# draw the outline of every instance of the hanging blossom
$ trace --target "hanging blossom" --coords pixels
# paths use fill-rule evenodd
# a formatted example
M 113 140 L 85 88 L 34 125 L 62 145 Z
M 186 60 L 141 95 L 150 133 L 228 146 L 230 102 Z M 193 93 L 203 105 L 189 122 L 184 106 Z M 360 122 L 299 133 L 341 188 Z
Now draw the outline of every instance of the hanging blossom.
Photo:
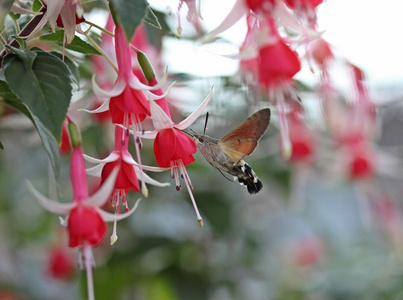
M 203 226 L 203 220 L 199 212 L 192 192 L 193 186 L 185 167 L 195 161 L 193 155 L 198 150 L 193 140 L 182 131 L 195 122 L 208 104 L 212 96 L 213 86 L 210 92 L 195 111 L 190 114 L 186 119 L 176 124 L 172 120 L 168 114 L 154 101 L 150 98 L 150 106 L 151 114 L 155 130 L 144 132 L 143 137 L 145 138 L 154 139 L 154 153 L 157 164 L 162 168 L 168 168 L 171 172 L 171 177 L 175 179 L 176 187 L 177 191 L 181 190 L 180 175 L 183 179 L 191 199 L 200 226 Z
M 91 113 L 99 113 L 109 110 L 113 123 L 120 124 L 127 128 L 132 127 L 134 133 L 134 141 L 138 163 L 141 169 L 141 160 L 140 153 L 141 143 L 140 134 L 142 130 L 141 122 L 148 116 L 150 116 L 150 105 L 143 91 L 147 92 L 149 98 L 157 100 L 166 96 L 164 95 L 156 95 L 148 91 L 154 89 L 159 89 L 165 82 L 166 78 L 166 74 L 158 85 L 151 87 L 142 83 L 134 74 L 132 68 L 132 61 L 130 45 L 127 41 L 123 29 L 119 26 L 115 26 L 115 49 L 118 66 L 118 76 L 114 85 L 110 91 L 103 91 L 97 84 L 94 76 L 92 82 L 95 95 L 106 100 L 98 109 L 92 111 L 84 110 Z
M 280 122 L 280 129 L 282 150 L 282 154 L 285 159 L 289 159 L 292 152 L 292 145 L 290 140 L 288 124 L 286 118 L 288 108 L 286 107 L 285 94 L 294 101 L 296 97 L 293 97 L 293 77 L 301 70 L 301 63 L 297 53 L 291 49 L 281 37 L 277 29 L 275 21 L 272 17 L 266 19 L 272 38 L 270 43 L 261 45 L 259 50 L 258 69 L 258 80 L 262 88 L 268 92 L 270 101 L 273 101 L 277 105 Z
M 130 190 L 132 190 L 137 193 L 139 190 L 138 176 L 143 180 L 142 194 L 146 197 L 148 196 L 148 191 L 145 183 L 151 184 L 160 187 L 169 186 L 169 183 L 161 183 L 153 179 L 143 172 L 142 170 L 147 170 L 157 172 L 165 171 L 162 168 L 152 167 L 143 165 L 141 170 L 128 151 L 128 144 L 129 132 L 119 126 L 115 126 L 115 149 L 109 156 L 104 159 L 98 159 L 85 155 L 84 154 L 84 159 L 90 163 L 99 164 L 94 167 L 87 169 L 87 174 L 94 176 L 101 177 L 101 186 L 109 178 L 115 169 L 118 169 L 118 174 L 113 189 L 111 199 L 111 204 L 114 209 L 115 214 L 117 215 L 121 214 L 120 205 L 121 204 L 125 207 L 125 211 L 128 212 L 127 195 Z M 116 228 L 116 222 L 115 220 L 111 240 L 111 244 L 115 243 L 117 239 Z
M 71 43 L 75 37 L 76 26 L 79 26 L 77 29 L 82 32 L 79 24 L 85 21 L 83 14 L 83 10 L 81 4 L 79 0 L 44 0 L 42 1 L 47 8 L 41 20 L 36 27 L 30 34 L 28 37 L 38 33 L 48 22 L 53 32 L 56 30 L 56 26 L 63 28 L 64 30 L 65 39 L 64 42 Z
M 292 152 L 290 158 L 290 162 L 301 164 L 308 164 L 312 162 L 316 147 L 315 138 L 312 132 L 308 128 L 305 123 L 303 119 L 303 112 L 301 107 L 294 103 L 291 107 L 290 113 L 288 117 L 290 132 L 290 136 L 291 146 Z
M 53 213 L 67 215 L 67 217 L 61 223 L 66 227 L 69 241 L 69 247 L 79 247 L 87 275 L 88 299 L 94 299 L 94 294 L 92 278 L 92 270 L 93 264 L 92 247 L 98 246 L 105 236 L 107 231 L 106 222 L 121 220 L 133 214 L 137 207 L 140 201 L 139 199 L 131 210 L 121 215 L 115 215 L 104 211 L 100 208 L 108 200 L 114 186 L 115 181 L 118 174 L 118 169 L 113 170 L 111 174 L 98 191 L 91 197 L 88 196 L 85 166 L 81 145 L 81 138 L 78 129 L 75 124 L 69 123 L 69 130 L 71 141 L 73 146 L 70 165 L 70 173 L 73 191 L 73 199 L 72 203 L 62 203 L 51 200 L 41 194 L 34 188 L 30 182 L 27 183 L 28 188 L 33 195 L 44 208 Z

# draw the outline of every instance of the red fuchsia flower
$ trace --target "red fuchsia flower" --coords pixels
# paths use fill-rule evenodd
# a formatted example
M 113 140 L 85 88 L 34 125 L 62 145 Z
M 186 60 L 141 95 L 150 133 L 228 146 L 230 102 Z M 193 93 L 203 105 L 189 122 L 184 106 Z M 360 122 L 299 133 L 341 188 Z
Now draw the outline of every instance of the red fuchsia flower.
M 114 186 L 115 181 L 118 174 L 118 169 L 115 169 L 99 190 L 89 198 L 88 194 L 84 160 L 81 147 L 81 138 L 78 129 L 74 123 L 69 123 L 69 131 L 73 147 L 70 165 L 70 172 L 73 191 L 73 203 L 62 203 L 51 200 L 41 194 L 28 181 L 27 185 L 30 191 L 42 206 L 46 209 L 54 213 L 67 215 L 66 219 L 62 221 L 62 225 L 66 226 L 69 240 L 69 247 L 79 247 L 83 255 L 83 259 L 87 275 L 88 299 L 94 299 L 94 294 L 92 278 L 92 272 L 93 260 L 91 247 L 96 246 L 102 241 L 106 233 L 106 222 L 121 220 L 131 215 L 136 209 L 140 200 L 138 200 L 133 208 L 129 211 L 120 215 L 114 215 L 103 211 L 100 207 L 108 200 Z
M 179 176 L 181 175 L 184 181 L 192 201 L 200 226 L 203 226 L 203 221 L 198 210 L 195 200 L 192 193 L 193 186 L 186 170 L 185 166 L 195 161 L 193 154 L 198 150 L 193 140 L 182 131 L 191 125 L 200 115 L 208 104 L 212 96 L 213 86 L 210 92 L 197 109 L 184 120 L 175 125 L 163 109 L 152 100 L 150 100 L 150 109 L 155 130 L 150 132 L 145 132 L 143 137 L 152 139 L 155 138 L 154 145 L 154 153 L 158 165 L 163 168 L 169 168 L 171 171 L 171 177 L 175 179 L 176 185 L 178 192 L 181 188 Z
M 289 116 L 290 139 L 292 152 L 290 158 L 290 162 L 301 163 L 307 163 L 311 162 L 315 151 L 315 139 L 312 132 L 308 129 L 303 119 L 302 109 L 293 104 L 292 110 Z
M 77 25 L 85 21 L 83 14 L 83 10 L 81 4 L 79 0 L 43 0 L 43 2 L 47 7 L 47 9 L 38 25 L 36 27 L 31 33 L 30 36 L 34 35 L 44 27 L 48 22 L 53 31 L 56 31 L 56 26 L 64 28 L 65 39 L 67 43 L 71 43 L 74 38 Z M 78 31 L 81 31 L 80 27 Z
M 52 277 L 56 279 L 67 280 L 71 279 L 73 277 L 75 269 L 75 264 L 76 266 L 75 260 L 71 252 L 66 247 L 60 246 L 56 246 L 51 249 L 49 254 L 48 261 L 48 266 L 47 273 Z
M 323 39 L 319 38 L 309 43 L 308 48 L 308 52 L 307 54 L 309 58 L 314 60 L 314 61 L 322 70 L 327 68 L 329 63 L 334 57 L 333 51 L 331 45 Z
M 155 90 L 160 88 L 165 82 L 166 78 L 166 74 L 158 85 L 151 87 L 141 83 L 139 79 L 133 74 L 132 65 L 131 50 L 123 30 L 120 26 L 115 26 L 115 48 L 117 61 L 119 70 L 118 77 L 113 88 L 109 91 L 102 90 L 97 84 L 94 76 L 92 81 L 95 95 L 101 98 L 107 99 L 98 109 L 86 112 L 96 113 L 103 112 L 109 109 L 113 123 L 120 124 L 127 128 L 131 125 L 133 127 L 135 147 L 138 161 L 141 167 L 141 159 L 139 151 L 141 146 L 141 140 L 138 132 L 142 132 L 141 122 L 150 114 L 149 102 L 142 90 Z M 158 96 L 148 92 L 148 97 L 156 100 L 165 97 L 165 95 Z
M 97 166 L 87 169 L 87 174 L 98 177 L 101 177 L 101 184 L 103 184 L 111 175 L 115 169 L 119 170 L 117 176 L 112 193 L 111 199 L 111 203 L 116 215 L 120 215 L 120 202 L 125 208 L 125 212 L 129 211 L 127 203 L 127 195 L 131 188 L 136 194 L 139 190 L 138 176 L 142 181 L 142 191 L 144 196 L 147 197 L 148 193 L 146 183 L 161 187 L 168 186 L 171 184 L 167 183 L 161 183 L 153 179 L 143 172 L 142 170 L 147 170 L 157 172 L 165 170 L 160 168 L 147 166 L 143 165 L 140 169 L 140 165 L 136 163 L 128 151 L 128 144 L 129 132 L 121 127 L 119 126 L 115 126 L 115 149 L 109 156 L 102 160 L 83 155 L 86 161 L 97 164 Z M 111 241 L 112 245 L 117 239 L 116 228 L 116 222 L 114 222 L 113 233 L 111 237 Z
M 295 263 L 301 267 L 314 265 L 318 263 L 324 254 L 324 245 L 321 240 L 314 236 L 310 236 L 299 239 L 296 245 Z
M 376 166 L 375 165 L 375 155 L 372 150 L 371 146 L 366 140 L 362 140 L 354 143 L 349 144 L 345 146 L 346 148 L 347 170 L 348 174 L 351 179 L 358 180 L 371 178 L 375 173 Z

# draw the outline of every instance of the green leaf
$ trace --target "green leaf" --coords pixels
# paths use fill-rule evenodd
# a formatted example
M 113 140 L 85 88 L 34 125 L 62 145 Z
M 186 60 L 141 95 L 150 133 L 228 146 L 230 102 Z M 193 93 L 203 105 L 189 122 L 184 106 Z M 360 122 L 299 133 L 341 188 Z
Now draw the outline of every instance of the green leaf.
M 4 60 L 4 74 L 10 89 L 26 106 L 32 115 L 41 121 L 44 127 L 48 129 L 55 137 L 59 142 L 60 140 L 62 126 L 70 101 L 72 93 L 72 89 L 69 76 L 70 72 L 67 66 L 58 57 L 46 52 L 34 52 L 36 56 L 31 68 L 25 60 L 31 56 L 26 53 L 18 56 L 13 54 L 8 54 Z M 31 52 L 26 50 L 25 51 L 19 50 L 19 52 Z
M 2 143 L 1 142 L 0 140 L 0 149 L 3 150 L 4 150 L 4 147 Z
M 56 179 L 59 179 L 60 165 L 59 148 L 56 140 L 54 136 L 49 132 L 38 118 L 32 116 L 30 112 L 22 101 L 17 98 L 11 91 L 8 86 L 6 82 L 0 80 L 0 97 L 4 97 L 4 103 L 9 106 L 19 111 L 28 117 L 33 123 L 37 130 L 42 142 L 45 149 L 50 159 L 52 166 Z
M 14 2 L 14 0 L 0 0 L 0 31 L 1 33 L 4 29 L 4 22 L 7 15 L 11 7 Z
M 159 22 L 158 18 L 149 5 L 147 7 L 146 13 L 144 17 L 144 21 L 149 24 L 155 27 L 156 28 L 161 30 L 162 28 L 160 23 Z
M 77 36 L 75 36 L 72 42 L 66 45 L 65 48 L 81 53 L 87 55 L 95 54 L 100 55 L 101 53 L 88 43 Z M 40 37 L 40 40 L 45 41 L 53 42 L 63 47 L 64 31 L 62 30 L 58 30 L 54 33 L 48 34 L 49 35 L 44 35 Z
M 78 67 L 74 61 L 65 55 L 64 58 L 64 63 L 66 64 L 70 71 L 72 78 L 73 82 L 78 86 L 79 86 L 80 78 Z M 63 55 L 57 52 L 52 51 L 51 54 L 55 55 L 56 56 L 60 59 L 63 60 Z
M 42 3 L 38 0 L 34 0 L 32 5 L 32 9 L 34 12 L 38 12 L 42 7 Z
M 26 66 L 27 69 L 31 69 L 34 61 L 36 57 L 36 52 L 32 51 L 28 51 L 19 49 L 8 45 L 6 45 L 6 48 L 10 50 L 18 56 L 23 62 Z
M 131 41 L 136 29 L 140 24 L 142 20 L 145 16 L 148 5 L 145 0 L 110 0 L 110 6 L 115 22 L 120 25 L 123 29 L 126 35 L 127 40 Z

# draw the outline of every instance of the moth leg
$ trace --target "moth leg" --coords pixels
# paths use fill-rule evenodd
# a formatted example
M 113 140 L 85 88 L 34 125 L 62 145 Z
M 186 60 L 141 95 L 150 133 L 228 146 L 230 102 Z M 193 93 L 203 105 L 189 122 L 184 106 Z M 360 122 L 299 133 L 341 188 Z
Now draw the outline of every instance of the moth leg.
M 229 178 L 219 169 L 217 170 L 228 180 L 232 182 L 235 182 L 233 180 Z

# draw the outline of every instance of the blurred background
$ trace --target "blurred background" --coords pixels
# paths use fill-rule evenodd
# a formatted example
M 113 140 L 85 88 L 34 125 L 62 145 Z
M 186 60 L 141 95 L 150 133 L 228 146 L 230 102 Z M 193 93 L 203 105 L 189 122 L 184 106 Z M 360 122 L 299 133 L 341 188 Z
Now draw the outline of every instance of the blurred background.
M 296 93 L 304 106 L 303 127 L 295 126 L 295 136 L 304 138 L 292 140 L 294 149 L 302 149 L 286 161 L 282 156 L 277 110 L 270 103 L 267 96 L 240 71 L 239 61 L 225 57 L 238 52 L 246 33 L 246 24 L 244 18 L 209 45 L 200 43 L 200 35 L 214 29 L 228 13 L 235 1 L 202 0 L 200 32 L 187 19 L 187 6 L 183 6 L 178 16 L 178 1 L 149 1 L 163 28 L 159 30 L 144 24 L 146 35 L 157 58 L 152 65 L 169 68 L 169 82 L 177 81 L 168 98 L 175 121 L 180 121 L 190 114 L 208 93 L 211 85 L 215 85 L 214 95 L 207 110 L 211 113 L 206 134 L 219 138 L 261 107 L 272 107 L 272 124 L 254 153 L 246 159 L 264 184 L 263 190 L 256 195 L 249 195 L 245 187 L 226 179 L 197 153 L 196 162 L 188 166 L 187 170 L 195 188 L 194 195 L 204 220 L 204 228 L 199 228 L 188 194 L 184 189 L 177 192 L 168 172 L 150 175 L 155 179 L 172 184 L 167 188 L 150 187 L 149 198 L 143 201 L 134 215 L 118 224 L 119 241 L 111 247 L 107 238 L 94 252 L 96 264 L 94 282 L 97 299 L 193 300 L 336 299 L 403 299 L 403 222 L 402 207 L 403 113 L 402 109 L 403 83 L 402 39 L 399 33 L 403 20 L 400 16 L 403 4 L 398 1 L 327 0 L 318 7 L 318 25 L 337 58 L 330 72 L 346 112 L 355 98 L 350 78 L 344 64 L 346 60 L 362 69 L 368 79 L 365 83 L 372 101 L 375 105 L 374 132 L 367 146 L 371 154 L 356 162 L 329 134 L 317 91 L 320 84 L 319 71 L 311 70 L 306 63 L 296 78 Z M 85 273 L 77 268 L 78 253 L 67 247 L 67 239 L 57 217 L 43 210 L 28 192 L 24 181 L 29 180 L 44 194 L 54 186 L 47 156 L 33 127 L 27 118 L 3 107 L 0 116 L 0 135 L 5 148 L 0 154 L 0 299 L 86 299 Z M 89 106 L 94 100 L 90 90 L 90 79 L 96 64 L 93 60 L 81 57 L 80 74 L 82 79 L 81 88 L 76 91 L 70 112 L 79 123 L 83 134 L 83 151 L 90 156 L 104 158 L 113 148 L 113 127 L 76 109 Z M 104 26 L 107 20 L 104 2 L 83 1 L 86 19 Z M 61 179 L 58 184 L 58 196 L 61 201 L 71 200 L 71 187 L 69 181 L 69 155 L 62 155 Z M 144 164 L 155 165 L 152 141 L 144 141 L 142 156 Z M 205 123 L 202 116 L 191 128 L 201 132 Z M 130 192 L 129 207 L 140 196 Z M 349 119 L 343 118 L 339 126 L 349 128 Z M 182 34 L 177 35 L 178 17 L 181 21 Z M 94 192 L 100 182 L 90 178 Z

